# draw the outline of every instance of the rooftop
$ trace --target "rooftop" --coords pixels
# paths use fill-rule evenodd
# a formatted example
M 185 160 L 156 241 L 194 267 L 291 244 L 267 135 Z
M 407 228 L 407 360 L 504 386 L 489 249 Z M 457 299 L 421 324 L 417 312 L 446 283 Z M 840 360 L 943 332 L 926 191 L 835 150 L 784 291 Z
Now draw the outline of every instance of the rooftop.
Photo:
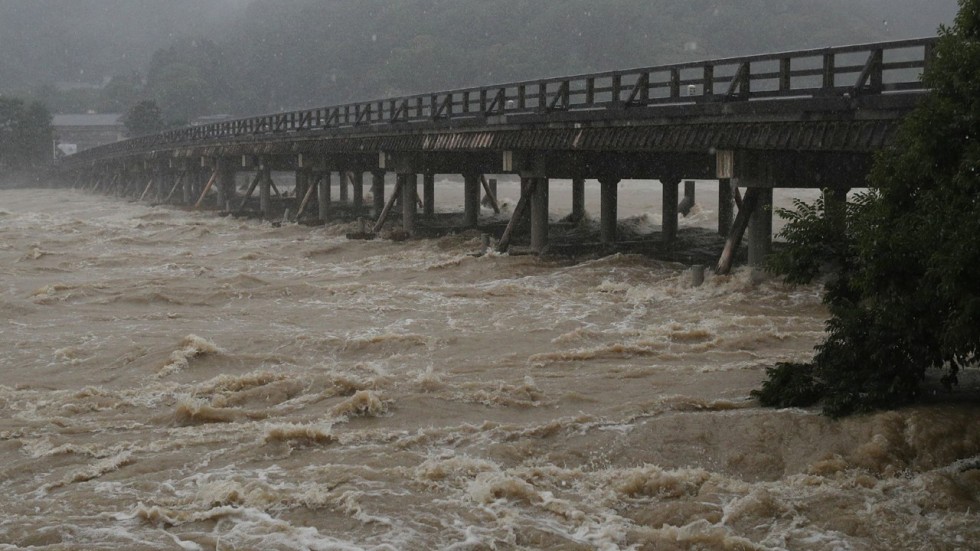
M 52 122 L 52 126 L 57 127 L 101 126 L 123 126 L 123 114 L 115 113 L 117 114 L 59 114 L 53 115 Z

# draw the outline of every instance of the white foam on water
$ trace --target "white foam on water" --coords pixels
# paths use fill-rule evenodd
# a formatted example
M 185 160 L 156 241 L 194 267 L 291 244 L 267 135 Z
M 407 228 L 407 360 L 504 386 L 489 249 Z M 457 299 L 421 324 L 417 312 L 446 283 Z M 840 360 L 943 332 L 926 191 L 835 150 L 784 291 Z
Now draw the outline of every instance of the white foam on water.
M 55 190 L 1 191 L 8 214 L 0 216 L 0 315 L 7 315 L 0 336 L 0 484 L 6 499 L 0 538 L 9 548 L 152 549 L 515 549 L 888 549 L 965 548 L 980 537 L 975 518 L 980 492 L 980 443 L 974 407 L 954 403 L 830 422 L 813 410 L 760 410 L 748 395 L 774 361 L 806 360 L 824 332 L 819 287 L 792 287 L 773 280 L 756 282 L 744 268 L 689 289 L 684 266 L 631 255 L 560 261 L 497 254 L 469 257 L 482 246 L 478 234 L 464 233 L 433 240 L 351 242 L 342 237 L 351 224 L 283 227 Z M 625 183 L 627 226 L 646 233 L 659 224 L 658 183 Z M 681 224 L 713 226 L 710 193 Z M 515 200 L 516 184 L 500 182 L 501 198 Z M 556 182 L 555 198 L 568 190 Z

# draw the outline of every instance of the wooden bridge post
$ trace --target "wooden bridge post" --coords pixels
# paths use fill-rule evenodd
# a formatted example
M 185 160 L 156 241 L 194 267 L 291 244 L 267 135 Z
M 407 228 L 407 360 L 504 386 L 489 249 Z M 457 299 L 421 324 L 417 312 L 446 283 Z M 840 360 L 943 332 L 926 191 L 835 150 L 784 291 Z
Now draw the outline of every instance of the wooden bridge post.
M 575 178 L 572 182 L 572 205 L 571 220 L 575 222 L 581 221 L 585 215 L 585 178 Z
M 417 197 L 417 188 L 418 178 L 416 173 L 398 174 L 398 177 L 402 180 L 401 191 L 402 223 L 404 231 L 410 235 L 414 235 L 416 231 Z
M 495 214 L 500 214 L 501 211 L 499 203 L 497 199 L 497 191 L 496 180 L 487 181 L 485 175 L 481 174 L 478 179 L 483 191 L 483 198 L 480 202 L 480 206 L 488 206 L 492 208 Z
M 364 197 L 363 192 L 363 171 L 359 170 L 350 172 L 350 177 L 353 195 L 353 201 L 352 205 L 355 216 L 360 216 L 363 209 L 363 201 Z
M 499 209 L 499 207 L 497 179 L 491 178 L 487 180 L 487 184 L 484 193 L 484 197 L 481 201 L 481 205 L 485 205 L 489 204 L 492 205 L 496 203 Z
M 132 168 L 127 166 L 120 169 L 121 176 L 115 183 L 111 189 L 107 190 L 107 193 L 118 197 L 122 195 L 122 190 L 129 186 L 132 176 Z
M 298 217 L 300 209 L 304 205 L 304 201 L 307 197 L 307 192 L 312 184 L 312 173 L 310 169 L 301 167 L 294 171 L 294 181 L 295 193 L 294 195 L 296 212 Z
M 733 191 L 730 178 L 718 179 L 719 184 L 718 197 L 718 234 L 723 237 L 728 237 L 732 228 L 734 217 L 734 206 Z
M 748 262 L 750 267 L 757 268 L 764 266 L 766 258 L 771 251 L 772 239 L 773 213 L 772 209 L 773 199 L 773 190 L 770 186 L 765 188 L 758 188 L 758 202 L 752 210 L 749 221 L 748 236 Z
M 511 218 L 497 245 L 497 251 L 503 253 L 508 251 L 509 245 L 514 232 L 522 220 L 527 209 L 530 198 L 533 195 L 536 181 L 534 178 L 522 177 L 520 186 L 521 190 L 519 199 L 513 210 Z
M 372 186 L 373 214 L 375 218 L 379 218 L 385 206 L 385 172 L 380 170 L 372 171 Z
M 681 181 L 680 177 L 667 177 L 661 179 L 663 188 L 662 221 L 662 238 L 664 245 L 671 246 L 676 239 L 678 230 L 678 187 Z
M 197 169 L 189 168 L 183 180 L 181 189 L 182 191 L 181 203 L 185 205 L 191 204 L 193 202 L 194 186 L 194 181 L 197 177 Z
M 339 201 L 342 205 L 346 205 L 350 203 L 349 197 L 349 193 L 347 173 L 346 171 L 338 171 L 339 183 Z
M 328 221 L 331 199 L 331 179 L 332 175 L 330 171 L 326 171 L 319 181 L 319 186 L 317 191 L 318 207 L 318 221 Z
M 434 184 L 435 174 L 431 173 L 423 173 L 423 215 L 427 217 L 434 216 L 435 211 L 434 207 L 435 203 L 434 188 Z
M 260 213 L 261 217 L 266 219 L 270 218 L 272 213 L 271 200 L 271 190 L 272 184 L 271 169 L 264 161 L 260 167 L 261 176 L 259 182 L 259 187 Z
M 688 180 L 684 182 L 684 195 L 678 207 L 679 213 L 685 217 L 690 213 L 695 203 L 696 182 Z
M 618 185 L 621 179 L 612 177 L 600 178 L 600 223 L 601 241 L 605 244 L 614 244 L 617 240 L 618 200 Z
M 549 216 L 549 179 L 545 177 L 536 178 L 533 191 L 531 195 L 531 241 L 530 245 L 532 250 L 540 254 L 545 250 L 548 244 Z
M 235 164 L 231 159 L 222 157 L 216 160 L 216 165 L 217 177 L 216 182 L 218 210 L 231 211 L 236 197 L 236 173 Z
M 468 173 L 463 175 L 464 179 L 464 227 L 475 228 L 478 224 L 480 205 L 480 174 Z
M 154 199 L 157 203 L 163 201 L 169 188 L 169 182 L 173 182 L 179 172 L 173 167 L 172 160 L 163 170 L 159 176 L 155 181 Z

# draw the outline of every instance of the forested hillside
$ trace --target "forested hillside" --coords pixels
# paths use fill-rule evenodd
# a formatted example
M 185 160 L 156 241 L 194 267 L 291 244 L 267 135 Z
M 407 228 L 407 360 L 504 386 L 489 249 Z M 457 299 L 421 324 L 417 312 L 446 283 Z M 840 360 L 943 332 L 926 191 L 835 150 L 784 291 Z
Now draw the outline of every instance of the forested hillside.
M 155 2 L 150 0 L 0 0 L 0 91 L 23 91 L 48 103 L 53 111 L 121 111 L 143 99 L 156 100 L 168 121 L 180 123 L 197 116 L 218 113 L 246 114 L 485 83 L 777 50 L 881 40 L 933 34 L 939 22 L 951 20 L 956 0 L 931 0 L 925 10 L 921 0 L 570 0 L 559 1 L 515 0 L 228 0 Z M 103 89 L 59 90 L 50 84 L 72 80 L 98 84 L 111 77 L 115 79 Z

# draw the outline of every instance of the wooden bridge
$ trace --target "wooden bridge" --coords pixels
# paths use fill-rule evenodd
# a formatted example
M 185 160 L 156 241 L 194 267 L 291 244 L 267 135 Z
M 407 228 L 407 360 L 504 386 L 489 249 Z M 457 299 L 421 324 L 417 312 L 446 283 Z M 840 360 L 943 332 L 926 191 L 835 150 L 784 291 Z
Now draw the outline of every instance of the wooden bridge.
M 521 196 L 498 247 L 505 251 L 524 213 L 530 211 L 530 247 L 537 252 L 548 247 L 549 178 L 572 180 L 571 217 L 584 215 L 584 180 L 599 180 L 601 242 L 616 242 L 617 186 L 622 179 L 660 180 L 663 185 L 663 245 L 669 247 L 677 235 L 679 184 L 684 178 L 719 180 L 719 233 L 729 238 L 721 268 L 727 268 L 745 230 L 749 231 L 749 264 L 759 264 L 771 247 L 773 187 L 826 189 L 830 199 L 840 201 L 849 188 L 863 187 L 875 151 L 887 146 L 900 120 L 926 91 L 918 78 L 931 59 L 935 37 L 901 41 L 759 55 L 470 88 L 273 114 L 177 129 L 87 150 L 64 159 L 59 166 L 65 182 L 86 189 L 240 212 L 251 209 L 270 219 L 288 208 L 298 218 L 326 221 L 339 214 L 374 217 L 374 232 L 382 229 L 398 202 L 403 230 L 411 235 L 435 210 L 434 175 L 462 174 L 464 197 L 463 227 L 479 227 L 481 186 L 496 209 L 489 175 L 514 174 L 521 177 Z M 295 175 L 295 193 L 273 200 L 271 171 L 289 171 Z M 236 172 L 255 172 L 243 196 L 236 187 Z M 373 205 L 363 205 L 364 174 L 371 174 Z M 395 193 L 385 201 L 385 174 L 396 173 Z M 340 203 L 331 195 L 338 174 Z M 418 175 L 423 181 L 422 198 L 418 197 Z M 250 197 L 259 189 L 257 205 Z

